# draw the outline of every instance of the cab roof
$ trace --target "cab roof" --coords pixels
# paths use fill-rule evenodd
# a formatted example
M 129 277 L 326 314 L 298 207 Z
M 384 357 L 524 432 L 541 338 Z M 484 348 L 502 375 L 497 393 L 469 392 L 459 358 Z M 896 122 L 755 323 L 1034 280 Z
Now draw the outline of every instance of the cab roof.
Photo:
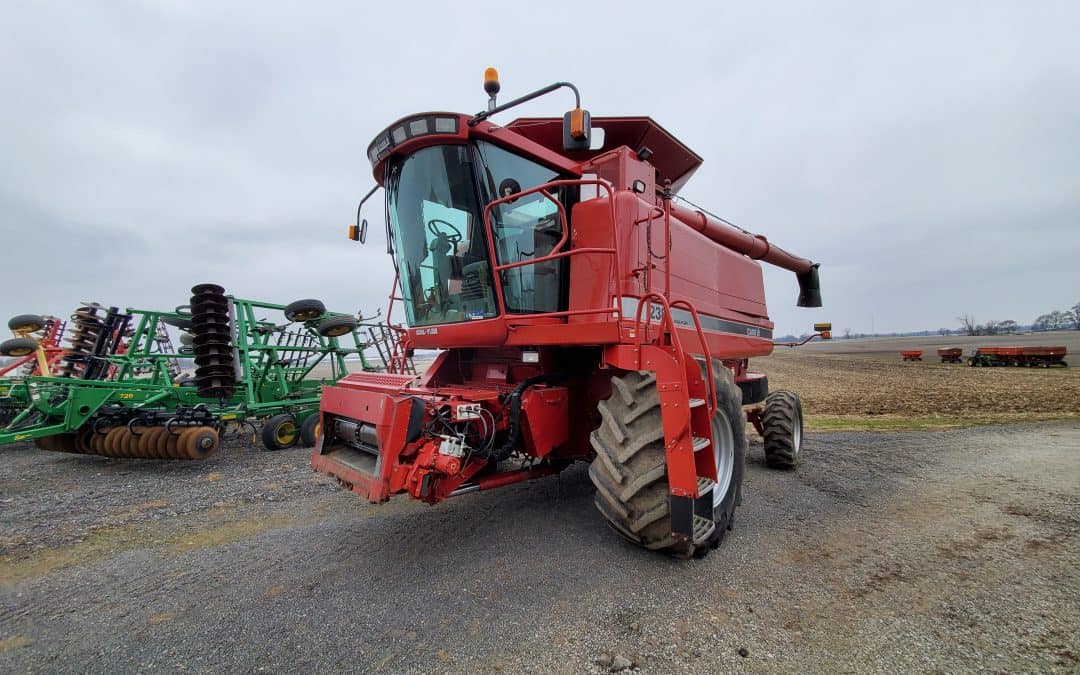
M 604 141 L 602 147 L 596 150 L 574 151 L 563 151 L 562 118 L 519 118 L 505 126 L 516 133 L 553 151 L 578 161 L 586 161 L 623 145 L 636 152 L 644 146 L 653 152 L 648 161 L 658 172 L 658 184 L 670 179 L 673 191 L 678 192 L 704 160 L 656 122 L 648 117 L 592 117 L 591 127 L 604 129 Z

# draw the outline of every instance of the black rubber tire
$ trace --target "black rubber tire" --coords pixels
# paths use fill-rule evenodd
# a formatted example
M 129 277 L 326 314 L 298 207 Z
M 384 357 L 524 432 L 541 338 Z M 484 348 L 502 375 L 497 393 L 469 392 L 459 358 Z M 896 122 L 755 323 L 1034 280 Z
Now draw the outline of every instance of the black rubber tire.
M 40 315 L 25 314 L 15 316 L 9 319 L 8 326 L 10 330 L 24 330 L 28 332 L 35 332 L 41 330 L 46 325 L 46 320 Z
M 316 319 L 326 312 L 325 304 L 321 301 L 316 299 L 303 299 L 292 302 L 284 308 L 284 314 L 287 319 L 292 322 L 304 322 Z
M 29 355 L 35 352 L 38 345 L 37 341 L 31 338 L 11 338 L 0 343 L 0 355 L 14 357 L 21 357 Z
M 357 323 L 356 318 L 349 316 L 332 316 L 326 318 L 319 322 L 317 330 L 321 336 L 328 337 L 340 337 L 348 334 L 352 332 L 356 329 Z
M 316 411 L 308 416 L 301 424 L 300 429 L 300 442 L 302 446 L 307 448 L 314 447 L 316 440 L 316 429 L 320 420 L 320 414 Z
M 300 431 L 294 416 L 288 413 L 283 413 L 270 418 L 263 424 L 261 432 L 261 440 L 266 450 L 273 451 L 287 449 L 296 445 L 300 438 Z
M 764 452 L 767 465 L 772 468 L 788 470 L 793 470 L 797 468 L 801 459 L 803 433 L 803 414 L 800 400 L 794 392 L 783 390 L 777 390 L 769 394 L 765 401 L 762 418 Z
M 654 373 L 640 370 L 612 377 L 612 396 L 597 405 L 602 419 L 600 427 L 592 432 L 590 440 L 596 456 L 589 469 L 589 475 L 597 490 L 594 501 L 599 511 L 620 536 L 647 549 L 664 551 L 682 557 L 701 555 L 718 545 L 724 534 L 731 526 L 741 487 L 746 444 L 744 416 L 741 405 L 741 392 L 729 377 L 717 380 L 721 403 L 732 422 L 734 445 L 734 463 L 732 476 L 727 493 L 716 508 L 717 527 L 710 539 L 697 546 L 678 539 L 671 533 L 669 494 L 659 394 Z

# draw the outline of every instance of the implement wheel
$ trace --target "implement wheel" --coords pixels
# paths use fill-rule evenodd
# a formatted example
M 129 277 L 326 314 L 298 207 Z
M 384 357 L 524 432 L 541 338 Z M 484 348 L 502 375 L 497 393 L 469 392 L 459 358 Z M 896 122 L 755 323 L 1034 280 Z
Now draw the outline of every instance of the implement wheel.
M 800 399 L 792 391 L 778 390 L 769 394 L 765 401 L 762 419 L 764 449 L 766 461 L 769 467 L 780 469 L 794 470 L 800 462 L 803 431 L 803 416 Z
M 300 428 L 300 441 L 303 447 L 313 447 L 316 443 L 320 421 L 320 413 L 314 412 L 305 419 Z
M 261 439 L 264 446 L 267 450 L 273 451 L 287 449 L 296 445 L 300 437 L 300 429 L 293 414 L 284 413 L 272 417 L 264 423 L 261 433 Z
M 320 335 L 327 337 L 338 337 L 346 335 L 355 330 L 357 323 L 353 317 L 349 316 L 332 316 L 320 321 L 317 329 Z
M 0 355 L 14 357 L 22 357 L 34 353 L 37 348 L 38 344 L 33 338 L 12 338 L 0 343 Z
M 284 310 L 285 317 L 292 322 L 304 322 L 316 319 L 324 314 L 326 310 L 324 303 L 316 299 L 301 299 L 293 302 L 286 306 Z
M 713 422 L 711 445 L 718 470 L 718 481 L 713 490 L 715 530 L 707 540 L 693 544 L 676 538 L 672 533 L 666 459 L 659 394 L 654 373 L 641 371 L 612 377 L 612 396 L 597 405 L 603 421 L 589 438 L 596 455 L 588 474 L 596 487 L 595 504 L 612 528 L 622 537 L 645 548 L 664 551 L 680 556 L 703 555 L 718 544 L 731 525 L 741 486 L 745 448 L 745 419 L 741 406 L 741 393 L 729 375 L 717 377 L 719 407 Z
M 46 322 L 43 316 L 28 314 L 13 316 L 8 323 L 9 329 L 16 332 L 35 332 L 44 328 Z

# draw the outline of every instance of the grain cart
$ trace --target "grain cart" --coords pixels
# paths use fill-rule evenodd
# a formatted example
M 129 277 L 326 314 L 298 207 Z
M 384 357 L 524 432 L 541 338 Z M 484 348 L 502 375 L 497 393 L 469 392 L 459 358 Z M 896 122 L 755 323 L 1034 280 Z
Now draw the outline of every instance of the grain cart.
M 1053 346 L 1021 347 L 981 347 L 974 350 L 968 360 L 968 366 L 979 367 L 1009 366 L 1022 367 L 1041 367 L 1048 368 L 1052 366 L 1067 367 L 1065 346 Z
M 25 384 L 33 400 L 0 431 L 0 444 L 34 439 L 42 449 L 130 458 L 203 459 L 218 447 L 218 432 L 229 426 L 249 426 L 262 422 L 262 442 L 267 449 L 283 449 L 302 440 L 313 445 L 320 389 L 348 372 L 347 357 L 354 357 L 356 366 L 366 369 L 361 338 L 355 317 L 327 312 L 319 300 L 304 300 L 285 306 L 225 296 L 222 287 L 206 284 L 195 287 L 189 310 L 168 312 L 135 309 L 106 311 L 95 347 L 80 356 L 67 376 L 28 377 Z M 183 329 L 188 344 L 174 351 L 165 324 Z M 284 325 L 259 317 L 266 312 L 284 313 Z M 181 360 L 194 360 L 194 375 L 181 374 Z M 108 342 L 112 350 L 96 348 Z
M 942 363 L 962 363 L 962 348 L 958 347 L 946 348 L 937 348 L 937 353 Z
M 769 393 L 766 376 L 749 371 L 748 358 L 773 352 L 772 325 L 766 309 L 760 261 L 796 272 L 800 287 L 799 306 L 820 307 L 817 265 L 702 210 L 678 203 L 678 193 L 703 160 L 649 117 L 589 118 L 572 83 L 559 82 L 503 105 L 496 105 L 497 79 L 491 71 L 484 86 L 491 98 L 487 110 L 475 115 L 440 112 L 409 115 L 378 133 L 367 152 L 377 183 L 385 189 L 388 246 L 398 272 L 386 320 L 399 305 L 405 318 L 401 351 L 443 349 L 424 373 L 355 373 L 323 389 L 321 433 L 312 456 L 313 466 L 374 503 L 401 492 L 428 503 L 557 473 L 576 461 L 589 461 L 597 509 L 618 534 L 642 546 L 682 556 L 706 554 L 730 528 L 740 496 L 746 447 L 746 405 L 763 430 L 765 454 L 771 467 L 794 468 L 801 458 L 802 412 L 798 396 L 785 390 Z M 561 88 L 571 89 L 579 103 L 562 118 L 526 118 L 501 127 L 491 122 L 492 115 Z M 349 237 L 363 241 L 368 227 L 358 220 Z

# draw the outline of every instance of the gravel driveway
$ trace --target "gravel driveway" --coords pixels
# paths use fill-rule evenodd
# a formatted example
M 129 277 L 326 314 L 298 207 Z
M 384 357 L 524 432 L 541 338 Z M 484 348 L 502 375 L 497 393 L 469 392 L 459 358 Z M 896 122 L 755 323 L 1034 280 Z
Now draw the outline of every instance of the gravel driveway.
M 1080 426 L 1072 422 L 923 433 L 844 433 L 808 435 L 804 466 L 794 475 L 766 470 L 758 444 L 751 448 L 743 505 L 723 546 L 703 560 L 677 561 L 626 546 L 610 532 L 592 506 L 592 489 L 583 466 L 552 478 L 457 498 L 432 507 L 403 500 L 370 506 L 309 470 L 306 450 L 260 453 L 239 438 L 202 465 L 45 454 L 26 445 L 0 449 L 0 672 L 235 671 L 606 672 L 611 661 L 647 672 L 1029 670 L 1075 672 L 1080 668 L 1080 545 Z

